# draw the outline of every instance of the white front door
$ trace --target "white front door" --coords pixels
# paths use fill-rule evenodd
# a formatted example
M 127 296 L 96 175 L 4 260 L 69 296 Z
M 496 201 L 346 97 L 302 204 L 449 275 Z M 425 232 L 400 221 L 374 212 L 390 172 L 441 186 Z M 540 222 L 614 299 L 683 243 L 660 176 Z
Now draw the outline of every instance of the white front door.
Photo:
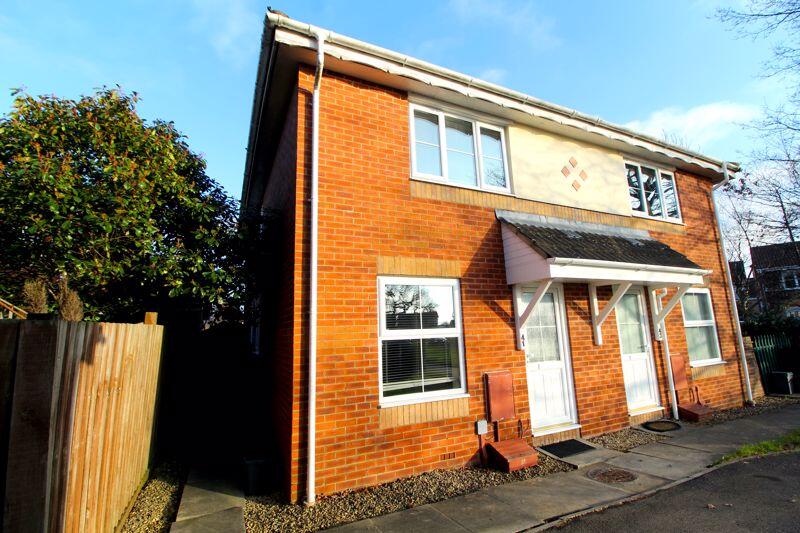
M 574 397 L 566 331 L 562 292 L 560 287 L 556 286 L 546 292 L 525 325 L 523 333 L 532 429 L 576 423 Z M 525 309 L 535 291 L 535 287 L 525 287 L 520 290 L 518 305 Z
M 615 309 L 619 335 L 625 386 L 629 411 L 633 411 L 659 407 L 659 403 L 657 382 L 651 348 L 649 330 L 646 319 L 646 310 L 643 290 L 638 287 L 632 289 L 622 297 Z

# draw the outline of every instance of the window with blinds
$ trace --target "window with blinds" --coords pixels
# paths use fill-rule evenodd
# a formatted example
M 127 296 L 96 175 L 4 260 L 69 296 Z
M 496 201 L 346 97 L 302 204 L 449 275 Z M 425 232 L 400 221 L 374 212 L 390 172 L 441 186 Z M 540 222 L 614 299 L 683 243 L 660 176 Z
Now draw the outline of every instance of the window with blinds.
M 407 402 L 430 397 L 436 399 L 465 393 L 463 350 L 459 287 L 458 280 L 449 279 L 417 278 L 393 278 L 383 277 L 379 279 L 380 293 L 380 384 L 382 404 Z

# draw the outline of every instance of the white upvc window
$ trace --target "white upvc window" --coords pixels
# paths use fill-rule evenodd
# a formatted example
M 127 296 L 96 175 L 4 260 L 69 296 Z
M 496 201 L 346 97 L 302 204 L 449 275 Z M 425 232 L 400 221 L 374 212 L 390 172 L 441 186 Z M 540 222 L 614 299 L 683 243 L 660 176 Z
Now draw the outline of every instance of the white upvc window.
M 396 277 L 379 277 L 379 374 L 380 404 L 384 406 L 452 398 L 466 395 L 463 341 L 459 282 L 455 279 Z
M 789 270 L 781 272 L 781 280 L 783 289 L 788 290 L 792 290 L 800 288 L 800 272 L 793 270 Z
M 410 122 L 411 139 L 412 173 L 413 177 L 470 188 L 509 193 L 510 184 L 506 151 L 505 133 L 503 128 L 463 116 L 412 103 Z
M 652 166 L 626 161 L 625 166 L 631 209 L 634 215 L 667 220 L 677 222 L 681 221 L 680 209 L 674 173 L 658 169 Z
M 722 362 L 719 345 L 716 325 L 710 293 L 708 289 L 691 289 L 682 297 L 681 302 L 689 361 L 691 366 L 702 366 Z

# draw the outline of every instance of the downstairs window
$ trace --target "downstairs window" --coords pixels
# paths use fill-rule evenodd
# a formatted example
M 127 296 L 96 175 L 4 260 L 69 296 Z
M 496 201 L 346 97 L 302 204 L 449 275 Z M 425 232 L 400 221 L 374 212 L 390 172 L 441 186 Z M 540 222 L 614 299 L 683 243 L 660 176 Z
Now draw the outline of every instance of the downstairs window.
M 707 289 L 693 289 L 686 293 L 681 300 L 689 361 L 691 366 L 700 366 L 717 363 L 722 361 L 720 353 L 716 327 L 710 295 Z
M 380 277 L 379 282 L 380 335 L 380 397 L 382 405 L 450 397 L 465 394 L 464 363 L 459 284 L 457 280 L 451 279 Z

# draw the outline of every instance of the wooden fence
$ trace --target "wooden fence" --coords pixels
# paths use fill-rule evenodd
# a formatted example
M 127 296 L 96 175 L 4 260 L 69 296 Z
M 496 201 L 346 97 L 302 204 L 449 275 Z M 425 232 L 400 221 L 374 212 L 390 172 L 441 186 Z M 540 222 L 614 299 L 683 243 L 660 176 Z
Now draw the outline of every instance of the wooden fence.
M 115 530 L 148 474 L 163 332 L 163 327 L 152 324 L 129 324 L 26 320 L 20 321 L 5 320 L 0 323 L 0 367 L 2 386 L 3 442 L 8 442 L 7 453 L 0 457 L 0 467 L 7 456 L 4 503 L 3 530 L 18 532 L 36 531 L 103 532 Z

